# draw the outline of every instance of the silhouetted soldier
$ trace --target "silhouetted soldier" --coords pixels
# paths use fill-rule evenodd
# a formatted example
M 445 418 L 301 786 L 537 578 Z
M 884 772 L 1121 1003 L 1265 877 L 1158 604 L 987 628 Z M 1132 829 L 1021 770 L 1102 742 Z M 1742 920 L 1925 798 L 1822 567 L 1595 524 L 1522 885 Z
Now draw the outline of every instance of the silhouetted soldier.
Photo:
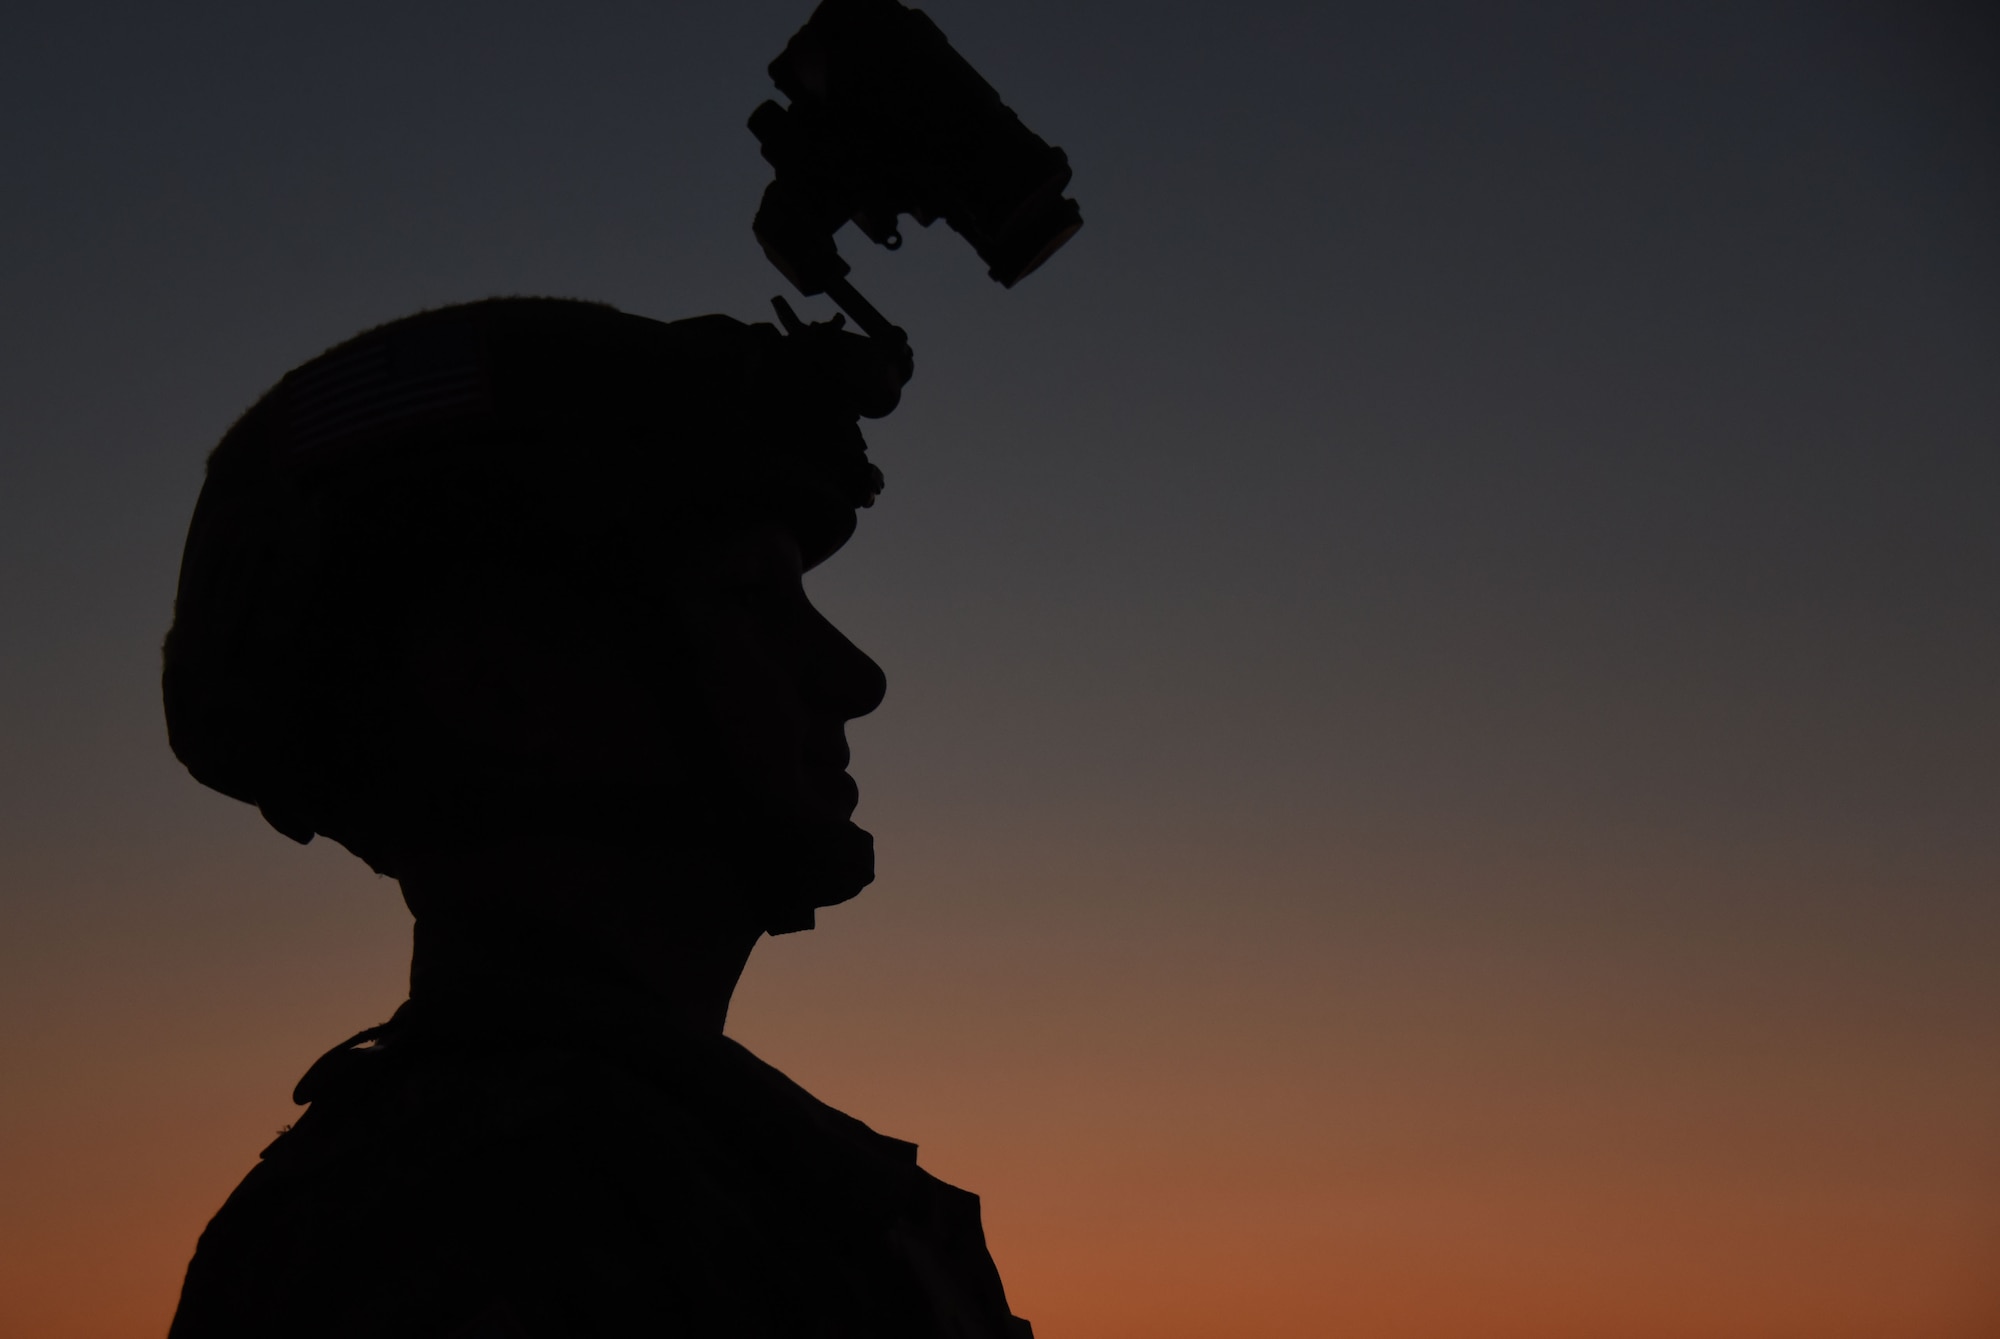
M 720 1034 L 733 987 L 759 935 L 810 927 L 814 909 L 850 898 L 873 878 L 871 839 L 855 825 L 843 725 L 881 700 L 881 672 L 807 603 L 799 577 L 840 547 L 881 485 L 854 420 L 892 406 L 905 369 L 883 372 L 865 340 L 823 326 L 776 329 L 715 316 L 665 325 L 582 302 L 509 298 L 426 313 L 367 333 L 295 370 L 245 414 L 214 451 L 188 540 L 163 683 L 173 749 L 202 782 L 252 804 L 296 841 L 327 835 L 398 881 L 416 918 L 410 1001 L 312 1065 L 294 1095 L 309 1108 L 264 1154 L 201 1236 L 171 1333 L 174 1337 L 817 1336 L 1023 1338 L 983 1241 L 976 1198 L 920 1171 L 913 1149 L 823 1105 Z

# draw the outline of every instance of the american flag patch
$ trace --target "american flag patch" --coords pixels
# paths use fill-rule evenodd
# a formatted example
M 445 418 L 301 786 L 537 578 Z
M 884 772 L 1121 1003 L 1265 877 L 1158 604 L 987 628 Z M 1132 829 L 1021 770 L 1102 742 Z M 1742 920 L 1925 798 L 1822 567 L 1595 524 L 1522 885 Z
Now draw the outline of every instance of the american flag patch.
M 446 321 L 375 335 L 293 374 L 289 391 L 293 449 L 305 452 L 344 440 L 420 422 L 481 412 L 490 404 L 478 332 L 468 323 Z

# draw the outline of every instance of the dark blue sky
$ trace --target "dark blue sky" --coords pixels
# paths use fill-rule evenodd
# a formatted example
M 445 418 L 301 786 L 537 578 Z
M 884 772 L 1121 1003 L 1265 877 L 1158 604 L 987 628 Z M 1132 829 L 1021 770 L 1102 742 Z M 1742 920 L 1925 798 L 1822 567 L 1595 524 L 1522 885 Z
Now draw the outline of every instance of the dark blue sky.
M 1333 7 L 1068 4 L 936 11 L 1013 101 L 1076 159 L 1090 228 L 1046 279 L 1002 295 L 949 235 L 924 236 L 905 256 L 857 255 L 869 291 L 918 334 L 923 368 L 907 413 L 878 434 L 899 495 L 881 523 L 910 531 L 879 553 L 929 598 L 971 609 L 998 600 L 1087 643 L 1107 601 L 1138 617 L 1241 618 L 1316 655 L 1330 598 L 1461 639 L 1460 607 L 1541 606 L 1476 635 L 1490 656 L 1605 654 L 1646 636 L 1718 651 L 1759 623 L 1738 659 L 1802 658 L 1815 678 L 1888 655 L 1961 663 L 1991 592 L 1996 259 L 1995 98 L 1974 24 L 1943 10 L 1741 6 Z M 422 305 L 504 291 L 583 293 L 663 317 L 721 308 L 754 319 L 774 286 L 742 224 L 766 172 L 740 126 L 791 6 L 601 6 L 564 18 L 525 7 L 213 7 L 41 6 L 10 39 L 5 99 L 6 581 L 36 632 L 21 675 L 111 651 L 105 638 L 157 627 L 195 454 L 283 368 L 358 327 Z M 1107 656 L 1146 640 L 1104 628 Z

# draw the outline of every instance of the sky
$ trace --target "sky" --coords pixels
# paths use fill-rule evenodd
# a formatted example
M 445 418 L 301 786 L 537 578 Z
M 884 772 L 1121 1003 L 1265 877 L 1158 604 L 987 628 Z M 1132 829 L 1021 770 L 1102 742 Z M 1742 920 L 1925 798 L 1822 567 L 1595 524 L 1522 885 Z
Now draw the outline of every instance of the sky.
M 888 491 L 808 589 L 890 677 L 885 706 L 849 729 L 880 881 L 752 958 L 729 1032 L 829 1102 L 921 1148 L 926 1167 L 977 1192 L 1014 1307 L 1047 1339 L 1993 1339 L 2000 1334 L 2000 529 L 2000 27 L 1981 5 L 936 1 L 925 8 L 1034 129 L 1069 151 L 1086 227 L 1046 268 L 1009 292 L 942 226 L 889 255 L 843 233 L 858 287 L 915 339 L 917 378 L 871 439 Z M 163 1333 L 198 1230 L 293 1109 L 290 1086 L 322 1050 L 390 1013 L 405 993 L 409 922 L 395 887 L 325 840 L 301 849 L 185 775 L 166 748 L 156 680 L 181 543 L 208 447 L 284 371 L 360 328 L 431 305 L 507 292 L 593 297 L 663 320 L 713 311 L 761 320 L 782 285 L 748 230 L 768 170 L 743 125 L 805 3 L 21 4 L 0 51 L 0 1005 L 0 1333 L 80 1339 Z

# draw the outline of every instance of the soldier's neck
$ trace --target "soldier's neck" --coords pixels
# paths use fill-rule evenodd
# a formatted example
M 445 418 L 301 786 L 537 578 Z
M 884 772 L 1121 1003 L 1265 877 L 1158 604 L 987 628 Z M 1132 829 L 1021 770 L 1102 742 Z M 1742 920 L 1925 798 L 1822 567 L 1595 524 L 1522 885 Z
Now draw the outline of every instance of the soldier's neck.
M 406 901 L 416 917 L 411 976 L 411 998 L 470 1002 L 516 996 L 516 1004 L 573 990 L 619 990 L 643 995 L 653 1016 L 681 1031 L 720 1035 L 735 988 L 760 933 L 755 926 L 717 906 L 714 890 L 690 884 L 633 852 L 540 848 L 523 842 L 502 848 L 433 852 L 405 862 L 401 880 Z

